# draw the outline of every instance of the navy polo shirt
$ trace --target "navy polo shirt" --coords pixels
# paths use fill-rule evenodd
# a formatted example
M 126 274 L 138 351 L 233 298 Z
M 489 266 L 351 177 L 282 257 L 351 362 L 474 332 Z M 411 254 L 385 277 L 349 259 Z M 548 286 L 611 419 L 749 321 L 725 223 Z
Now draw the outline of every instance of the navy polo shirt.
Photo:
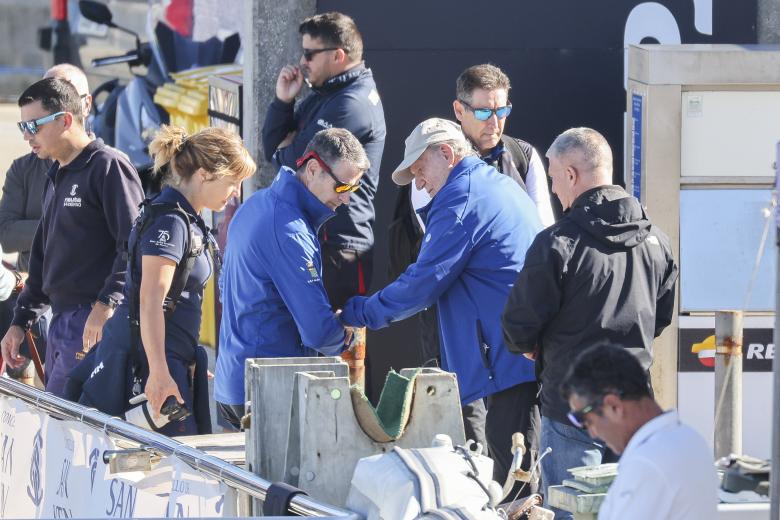
M 201 319 L 201 308 L 205 286 L 213 271 L 213 263 L 205 246 L 202 252 L 196 259 L 174 311 L 166 320 L 166 351 L 174 352 L 185 358 L 191 357 L 192 349 L 198 342 Z M 136 248 L 135 269 L 131 279 L 128 266 L 128 275 L 126 281 L 125 303 L 130 290 L 137 290 L 135 284 L 141 284 L 142 256 L 161 256 L 179 263 L 187 252 L 187 224 L 179 213 L 168 213 L 160 215 L 148 225 Z M 208 229 L 187 200 L 179 191 L 172 187 L 165 187 L 153 202 L 178 204 L 190 215 L 192 222 L 190 226 L 194 240 L 200 239 L 205 245 L 207 238 L 202 231 Z M 134 226 L 130 234 L 129 244 L 138 239 L 137 234 L 138 229 Z M 125 314 L 128 310 L 122 309 L 121 314 Z

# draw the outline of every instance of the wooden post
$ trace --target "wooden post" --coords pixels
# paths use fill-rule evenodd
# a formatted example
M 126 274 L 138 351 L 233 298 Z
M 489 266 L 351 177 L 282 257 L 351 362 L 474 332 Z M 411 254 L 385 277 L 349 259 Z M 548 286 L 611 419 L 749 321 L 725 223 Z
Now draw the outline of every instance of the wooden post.
M 366 345 L 366 328 L 357 328 L 353 330 L 355 335 L 354 345 L 351 349 L 343 352 L 341 356 L 347 363 L 349 367 L 349 379 L 351 385 L 356 385 L 365 392 L 365 367 Z
M 717 311 L 715 318 L 716 341 L 715 378 L 715 404 L 714 449 L 716 459 L 733 454 L 741 454 L 742 446 L 742 342 L 743 338 L 742 311 Z

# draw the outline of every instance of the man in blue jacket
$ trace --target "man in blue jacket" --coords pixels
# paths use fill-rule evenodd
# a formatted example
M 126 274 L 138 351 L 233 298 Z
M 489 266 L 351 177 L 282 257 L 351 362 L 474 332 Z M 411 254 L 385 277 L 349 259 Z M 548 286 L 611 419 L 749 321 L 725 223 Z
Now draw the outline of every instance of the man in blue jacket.
M 334 217 L 336 208 L 349 202 L 369 164 L 365 151 L 358 140 L 347 130 L 334 128 L 317 132 L 297 162 L 297 171 L 283 166 L 271 186 L 252 197 L 239 208 L 229 227 L 226 254 L 220 281 L 223 307 L 215 382 L 215 399 L 223 418 L 238 430 L 244 411 L 244 363 L 247 358 L 313 356 L 318 354 L 335 355 L 343 351 L 351 336 L 338 319 L 329 301 L 321 278 L 323 269 L 317 231 L 328 220 Z
M 392 283 L 370 297 L 354 297 L 345 304 L 341 318 L 345 324 L 376 329 L 406 318 L 435 303 L 438 307 L 443 367 L 457 375 L 462 405 L 481 407 L 483 398 L 488 398 L 487 417 L 466 418 L 467 437 L 473 438 L 483 427 L 491 456 L 499 463 L 494 475 L 503 481 L 509 466 L 512 432 L 530 433 L 536 389 L 533 363 L 509 352 L 503 341 L 500 318 L 507 296 L 523 264 L 526 251 L 542 227 L 534 204 L 519 185 L 479 159 L 457 125 L 447 120 L 434 118 L 421 122 L 406 140 L 404 159 L 392 176 L 397 185 L 405 185 L 414 180 L 418 189 L 425 189 L 432 198 L 432 202 L 419 211 L 426 224 L 426 231 L 418 259 Z
M 262 132 L 263 145 L 266 159 L 277 166 L 295 167 L 295 162 L 303 153 L 314 134 L 323 129 L 344 128 L 350 131 L 364 147 L 371 166 L 361 179 L 359 189 L 352 194 L 350 204 L 337 209 L 335 217 L 320 229 L 322 250 L 324 286 L 334 308 L 341 308 L 348 297 L 365 293 L 370 282 L 373 265 L 372 249 L 374 242 L 373 224 L 375 219 L 374 200 L 379 182 L 379 170 L 383 152 L 386 132 L 383 108 L 372 73 L 363 62 L 363 41 L 355 22 L 349 17 L 336 11 L 313 16 L 303 21 L 299 28 L 302 39 L 303 52 L 298 66 L 288 64 L 280 71 L 276 86 L 276 98 L 268 108 Z M 305 80 L 311 88 L 311 93 L 294 109 L 295 98 L 301 91 Z

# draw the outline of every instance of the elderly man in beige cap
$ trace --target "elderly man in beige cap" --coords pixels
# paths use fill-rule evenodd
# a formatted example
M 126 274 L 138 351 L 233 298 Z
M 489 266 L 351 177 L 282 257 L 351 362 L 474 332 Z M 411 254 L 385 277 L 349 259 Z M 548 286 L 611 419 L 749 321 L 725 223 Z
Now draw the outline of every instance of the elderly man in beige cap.
M 518 431 L 524 433 L 530 442 L 534 425 L 535 379 L 533 362 L 510 353 L 503 342 L 500 318 L 510 289 L 523 265 L 526 251 L 542 227 L 534 204 L 518 184 L 479 159 L 458 126 L 449 120 L 434 118 L 421 122 L 406 140 L 404 159 L 391 176 L 401 186 L 412 182 L 429 193 L 433 200 L 419 211 L 426 225 L 426 232 L 418 259 L 392 283 L 370 297 L 353 297 L 345 304 L 341 317 L 344 324 L 377 329 L 406 318 L 435 303 L 438 307 L 443 367 L 457 375 L 462 406 L 466 407 L 466 436 L 486 444 L 497 465 L 494 476 L 504 479 L 511 461 L 511 433 Z

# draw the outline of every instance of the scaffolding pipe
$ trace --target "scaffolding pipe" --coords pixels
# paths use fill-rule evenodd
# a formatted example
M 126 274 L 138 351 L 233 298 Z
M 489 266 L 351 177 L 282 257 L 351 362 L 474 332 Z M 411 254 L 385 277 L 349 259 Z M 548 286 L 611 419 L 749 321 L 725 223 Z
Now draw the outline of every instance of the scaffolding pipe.
M 55 417 L 79 421 L 113 436 L 136 442 L 162 456 L 175 455 L 197 470 L 257 499 L 264 501 L 271 482 L 220 459 L 180 443 L 174 439 L 136 426 L 120 419 L 74 403 L 8 378 L 0 377 L 0 394 L 18 398 Z M 358 514 L 337 507 L 321 503 L 305 495 L 298 494 L 292 498 L 288 512 L 302 516 L 327 516 L 358 520 Z

